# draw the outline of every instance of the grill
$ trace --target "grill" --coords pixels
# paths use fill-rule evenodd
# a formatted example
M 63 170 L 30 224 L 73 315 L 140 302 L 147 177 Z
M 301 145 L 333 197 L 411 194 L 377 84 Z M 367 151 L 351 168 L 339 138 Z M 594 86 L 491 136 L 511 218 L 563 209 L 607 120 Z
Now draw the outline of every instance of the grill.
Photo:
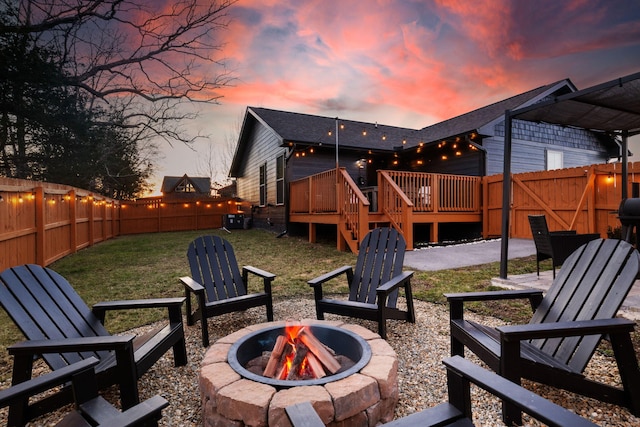
M 618 211 L 618 217 L 622 226 L 622 238 L 626 241 L 632 243 L 632 238 L 634 227 L 637 235 L 640 222 L 640 198 L 628 198 L 621 201 Z

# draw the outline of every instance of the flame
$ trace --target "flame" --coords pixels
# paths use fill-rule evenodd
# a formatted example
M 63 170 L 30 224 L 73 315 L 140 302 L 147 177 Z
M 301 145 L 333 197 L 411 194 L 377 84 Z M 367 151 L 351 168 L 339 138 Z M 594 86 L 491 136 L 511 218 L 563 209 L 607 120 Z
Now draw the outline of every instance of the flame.
M 288 344 L 291 346 L 292 350 L 285 359 L 283 373 L 282 371 L 281 379 L 286 379 L 291 368 L 296 354 L 296 343 L 298 335 L 305 327 L 297 323 L 288 323 L 285 327 L 285 335 L 287 338 Z M 297 374 L 301 376 L 310 370 L 307 357 L 305 357 L 299 366 Z
M 304 327 L 302 325 L 293 323 L 288 323 L 285 327 L 285 334 L 291 344 L 295 345 L 295 340 L 300 332 Z

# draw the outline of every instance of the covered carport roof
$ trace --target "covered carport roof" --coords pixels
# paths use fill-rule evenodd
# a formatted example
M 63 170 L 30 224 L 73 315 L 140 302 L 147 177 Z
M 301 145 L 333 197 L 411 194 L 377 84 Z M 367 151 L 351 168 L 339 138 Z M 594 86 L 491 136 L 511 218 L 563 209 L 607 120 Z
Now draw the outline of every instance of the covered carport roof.
M 556 97 L 522 108 L 505 111 L 505 125 L 502 222 L 501 259 L 500 278 L 507 278 L 508 242 L 511 176 L 512 119 L 531 121 L 550 123 L 618 134 L 622 139 L 622 172 L 625 177 L 622 187 L 622 198 L 627 198 L 627 157 L 628 153 L 627 138 L 640 133 L 640 72 L 639 72 L 578 91 Z

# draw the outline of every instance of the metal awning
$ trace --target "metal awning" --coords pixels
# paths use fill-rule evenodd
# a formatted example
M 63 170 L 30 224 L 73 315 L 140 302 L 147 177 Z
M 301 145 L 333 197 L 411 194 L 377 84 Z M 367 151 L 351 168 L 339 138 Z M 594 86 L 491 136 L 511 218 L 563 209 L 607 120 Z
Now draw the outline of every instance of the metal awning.
M 548 99 L 527 107 L 505 111 L 505 140 L 504 155 L 501 258 L 500 277 L 507 278 L 508 240 L 511 180 L 511 167 L 512 123 L 514 119 L 569 126 L 618 134 L 622 139 L 622 172 L 625 177 L 622 187 L 622 198 L 627 198 L 627 157 L 628 153 L 627 138 L 640 133 L 640 72 L 639 72 L 578 91 Z

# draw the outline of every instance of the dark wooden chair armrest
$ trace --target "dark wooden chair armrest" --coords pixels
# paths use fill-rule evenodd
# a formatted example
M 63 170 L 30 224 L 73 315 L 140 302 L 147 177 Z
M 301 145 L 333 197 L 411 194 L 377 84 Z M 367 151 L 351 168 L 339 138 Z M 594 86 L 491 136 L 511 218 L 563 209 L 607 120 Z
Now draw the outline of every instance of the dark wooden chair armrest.
M 444 294 L 450 306 L 450 319 L 463 319 L 464 306 L 464 302 L 489 301 L 493 301 L 519 299 L 529 299 L 532 310 L 536 310 L 543 298 L 543 294 L 541 290 L 529 289 L 524 290 L 516 290 L 494 291 L 478 292 L 456 293 L 448 293 Z
M 144 308 L 154 308 L 165 307 L 180 306 L 184 303 L 185 299 L 184 297 L 174 297 L 170 298 L 158 298 L 134 300 L 126 300 L 102 302 L 93 305 L 92 309 L 94 313 L 102 311 L 111 310 L 137 309 Z
M 32 340 L 19 342 L 8 347 L 9 354 L 16 355 L 36 355 L 46 353 L 80 352 L 87 351 L 120 350 L 129 348 L 133 349 L 133 345 L 134 335 L 122 335 L 120 336 L 106 336 L 79 338 L 72 338 L 45 340 Z
M 162 417 L 161 411 L 169 405 L 169 401 L 158 395 L 156 395 L 122 412 L 115 409 L 105 400 L 99 396 L 79 405 L 82 412 L 86 414 L 90 419 L 98 421 L 98 427 L 102 426 L 115 427 L 142 426 L 148 426 L 157 425 L 157 421 Z
M 285 407 L 285 411 L 290 421 L 294 427 L 324 427 L 325 425 L 313 407 L 310 402 L 306 401 Z
M 91 369 L 99 363 L 98 358 L 91 357 L 84 360 L 52 372 L 47 373 L 27 381 L 14 385 L 9 388 L 0 391 L 0 407 L 4 407 L 21 400 L 35 395 L 68 382 L 72 375 Z
M 161 410 L 168 406 L 169 402 L 160 396 L 156 395 L 127 410 L 118 416 L 109 420 L 107 425 L 110 427 L 123 427 L 140 424 L 149 420 L 158 420 L 161 416 Z
M 383 296 L 388 294 L 401 286 L 405 285 L 408 281 L 410 284 L 410 280 L 415 272 L 411 271 L 403 271 L 402 273 L 394 277 L 383 284 L 376 289 L 376 291 L 378 294 Z
M 454 293 L 445 293 L 444 295 L 449 302 L 456 301 L 487 301 L 498 300 L 517 299 L 530 298 L 534 296 L 542 295 L 542 291 L 533 289 L 526 289 L 524 290 L 514 290 L 496 291 L 476 292 Z
M 630 333 L 634 330 L 635 322 L 631 320 L 619 318 L 612 318 L 608 319 L 598 319 L 581 321 L 561 322 L 546 324 L 542 323 L 538 324 L 510 325 L 502 326 L 495 328 L 500 332 L 502 340 L 509 341 L 519 341 L 532 339 L 595 335 L 621 333 Z
M 470 409 L 470 403 L 465 401 L 469 398 L 468 388 L 470 382 L 498 397 L 513 404 L 536 419 L 552 427 L 593 427 L 597 425 L 574 413 L 543 398 L 528 390 L 521 387 L 514 383 L 459 356 L 454 356 L 443 361 L 448 370 L 449 398 L 456 407 Z M 465 414 L 470 418 L 470 414 Z
M 196 294 L 202 294 L 206 291 L 205 290 L 204 286 L 203 286 L 192 278 L 188 276 L 186 276 L 179 279 L 184 286 L 186 291 L 188 292 L 192 292 Z
M 271 285 L 272 281 L 277 277 L 273 274 L 264 270 L 249 265 L 247 266 L 243 266 L 242 271 L 242 275 L 245 286 L 249 287 L 249 282 L 248 273 L 251 273 L 259 277 L 263 278 L 263 284 L 264 292 L 271 296 Z
M 97 318 L 104 324 L 106 312 L 108 310 L 119 310 L 151 308 L 167 308 L 168 310 L 170 322 L 173 324 L 182 322 L 181 310 L 186 297 L 174 297 L 172 298 L 158 298 L 135 300 L 126 300 L 103 302 L 95 304 L 92 308 L 92 311 Z
M 353 271 L 352 266 L 346 265 L 325 274 L 317 277 L 307 282 L 311 287 L 315 287 L 322 284 L 327 281 L 346 273 L 348 277 L 353 276 Z
M 272 280 L 275 279 L 276 275 L 267 271 L 248 265 L 247 266 L 243 266 L 242 271 L 243 269 L 243 275 L 245 272 L 249 272 L 253 274 L 263 278 Z

